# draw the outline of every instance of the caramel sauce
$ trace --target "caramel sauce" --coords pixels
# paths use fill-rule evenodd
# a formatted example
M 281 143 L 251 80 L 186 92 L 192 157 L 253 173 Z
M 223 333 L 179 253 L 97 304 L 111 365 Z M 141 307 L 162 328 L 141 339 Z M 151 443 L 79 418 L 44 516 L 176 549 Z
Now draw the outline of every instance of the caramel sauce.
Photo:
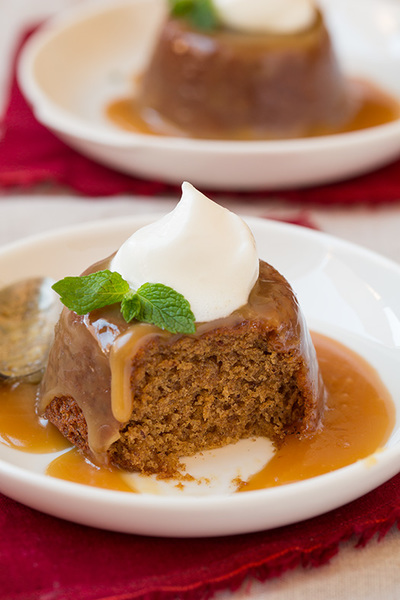
M 44 453 L 53 452 L 67 448 L 70 444 L 53 425 L 38 417 L 35 411 L 36 385 L 25 383 L 10 384 L 4 383 L 0 387 L 0 441 L 10 447 L 34 453 Z
M 124 482 L 119 471 L 113 468 L 105 468 L 99 467 L 84 459 L 82 455 L 75 449 L 64 453 L 52 461 L 48 466 L 46 472 L 47 475 L 61 479 L 96 487 L 120 491 L 133 492 L 134 490 Z
M 336 127 L 321 126 L 310 131 L 305 137 L 312 137 L 352 132 L 389 123 L 400 118 L 400 103 L 393 97 L 368 82 L 360 81 L 351 81 L 349 85 L 349 94 L 352 102 L 356 108 L 347 122 Z M 106 115 L 114 124 L 123 129 L 147 135 L 200 138 L 200 136 L 190 131 L 185 131 L 166 119 L 158 112 L 139 105 L 132 96 L 115 100 L 106 107 Z M 254 131 L 233 131 L 221 137 L 218 133 L 212 135 L 206 134 L 208 139 L 222 139 L 242 141 L 269 139 L 280 139 L 276 136 L 267 137 L 264 133 L 258 136 Z
M 247 491 L 275 486 L 306 479 L 335 470 L 367 457 L 382 448 L 389 436 L 394 424 L 394 407 L 389 394 L 374 369 L 359 356 L 340 344 L 320 335 L 313 334 L 313 341 L 316 349 L 321 372 L 327 391 L 327 401 L 322 426 L 319 431 L 301 441 L 294 436 L 289 437 L 265 467 L 242 486 L 241 491 Z
M 240 491 L 247 491 L 275 486 L 306 479 L 343 467 L 361 459 L 366 459 L 366 464 L 373 464 L 373 454 L 383 447 L 389 436 L 394 424 L 395 412 L 393 402 L 375 370 L 363 359 L 344 346 L 319 334 L 312 335 L 327 393 L 327 406 L 320 430 L 302 441 L 292 435 L 277 452 L 266 467 L 241 486 Z M 3 384 L 0 388 L 0 442 L 25 451 L 46 453 L 65 448 L 70 445 L 53 426 L 38 418 L 34 410 L 36 387 L 32 384 L 19 383 L 13 385 Z M 76 450 L 72 449 L 53 460 L 47 468 L 47 475 L 92 486 L 123 491 L 135 491 L 124 482 L 119 470 L 96 467 L 81 456 Z

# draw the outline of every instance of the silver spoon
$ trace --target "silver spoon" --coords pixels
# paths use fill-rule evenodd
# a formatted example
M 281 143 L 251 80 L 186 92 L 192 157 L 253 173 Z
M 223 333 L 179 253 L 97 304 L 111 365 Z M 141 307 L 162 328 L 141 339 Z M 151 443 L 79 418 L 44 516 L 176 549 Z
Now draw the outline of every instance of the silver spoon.
M 41 373 L 45 366 L 54 331 L 54 326 L 60 313 L 61 307 L 58 296 L 50 287 L 55 282 L 47 277 L 38 277 L 19 281 L 0 290 L 0 378 L 20 379 L 21 378 L 40 379 Z

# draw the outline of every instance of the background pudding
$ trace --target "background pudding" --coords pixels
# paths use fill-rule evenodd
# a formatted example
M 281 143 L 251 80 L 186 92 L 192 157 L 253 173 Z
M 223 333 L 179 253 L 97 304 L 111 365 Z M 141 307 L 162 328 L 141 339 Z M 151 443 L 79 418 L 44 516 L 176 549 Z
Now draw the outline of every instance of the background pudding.
M 317 10 L 314 22 L 305 30 L 289 34 L 251 34 L 220 28 L 207 32 L 196 29 L 184 18 L 170 18 L 165 22 L 150 61 L 143 75 L 135 103 L 143 118 L 149 122 L 165 121 L 164 127 L 176 128 L 194 137 L 215 138 L 227 136 L 253 139 L 309 136 L 323 129 L 339 128 L 350 116 L 352 107 L 348 97 L 346 84 L 340 72 L 326 27 L 321 14 Z

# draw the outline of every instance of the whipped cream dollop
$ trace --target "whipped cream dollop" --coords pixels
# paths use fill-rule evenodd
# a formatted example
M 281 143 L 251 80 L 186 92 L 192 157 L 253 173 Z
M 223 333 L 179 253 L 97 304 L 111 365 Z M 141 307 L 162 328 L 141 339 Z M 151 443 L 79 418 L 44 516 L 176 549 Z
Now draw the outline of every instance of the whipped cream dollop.
M 286 34 L 298 32 L 312 25 L 316 16 L 316 8 L 313 0 L 213 0 L 214 7 L 222 23 L 229 28 L 251 33 L 279 33 Z
M 176 207 L 168 214 L 157 221 L 138 230 L 123 244 L 111 261 L 110 270 L 119 272 L 135 291 L 145 282 L 165 284 L 183 295 L 189 302 L 197 322 L 209 321 L 227 316 L 247 302 L 249 294 L 258 277 L 259 262 L 254 238 L 248 226 L 240 217 L 210 200 L 186 181 L 182 186 L 182 197 Z

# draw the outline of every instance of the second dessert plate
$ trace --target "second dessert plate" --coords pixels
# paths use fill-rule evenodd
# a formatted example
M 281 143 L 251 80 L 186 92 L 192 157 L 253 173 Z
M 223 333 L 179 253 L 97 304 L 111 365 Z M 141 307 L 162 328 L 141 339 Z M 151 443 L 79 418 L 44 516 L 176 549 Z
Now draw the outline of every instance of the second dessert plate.
M 155 136 L 123 131 L 105 119 L 105 107 L 109 101 L 132 93 L 134 81 L 144 69 L 166 10 L 164 0 L 97 0 L 82 5 L 49 21 L 31 37 L 23 50 L 19 66 L 19 79 L 23 92 L 30 103 L 38 120 L 78 151 L 106 165 L 126 173 L 177 184 L 186 179 L 203 189 L 244 190 L 277 189 L 326 183 L 361 174 L 385 164 L 400 155 L 400 119 L 387 124 L 355 132 L 298 140 L 232 142 Z M 368 80 L 400 100 L 400 56 L 399 52 L 400 4 L 395 0 L 320 0 L 344 73 L 349 76 Z
M 400 470 L 400 395 L 398 369 L 400 358 L 400 266 L 369 251 L 324 234 L 296 226 L 249 217 L 247 221 L 254 233 L 260 257 L 274 265 L 291 283 L 298 297 L 311 330 L 327 335 L 341 342 L 365 358 L 377 371 L 393 399 L 396 415 L 392 432 L 384 447 L 372 455 L 351 465 L 314 478 L 273 488 L 234 494 L 224 485 L 225 467 L 215 474 L 221 485 L 208 490 L 198 489 L 191 494 L 172 493 L 162 486 L 142 487 L 142 493 L 118 492 L 57 479 L 45 474 L 46 466 L 54 459 L 54 454 L 31 454 L 0 444 L 0 491 L 14 499 L 49 514 L 87 525 L 129 533 L 175 537 L 228 535 L 256 531 L 285 525 L 316 516 L 358 498 L 394 476 Z M 0 249 L 1 286 L 32 275 L 47 275 L 55 279 L 80 273 L 90 264 L 110 254 L 139 227 L 156 218 L 150 217 L 109 220 L 66 229 L 26 240 Z M 249 448 L 241 447 L 223 458 L 228 465 L 241 464 Z M 209 475 L 215 466 L 206 455 L 202 475 Z M 269 448 L 257 449 L 266 456 Z

